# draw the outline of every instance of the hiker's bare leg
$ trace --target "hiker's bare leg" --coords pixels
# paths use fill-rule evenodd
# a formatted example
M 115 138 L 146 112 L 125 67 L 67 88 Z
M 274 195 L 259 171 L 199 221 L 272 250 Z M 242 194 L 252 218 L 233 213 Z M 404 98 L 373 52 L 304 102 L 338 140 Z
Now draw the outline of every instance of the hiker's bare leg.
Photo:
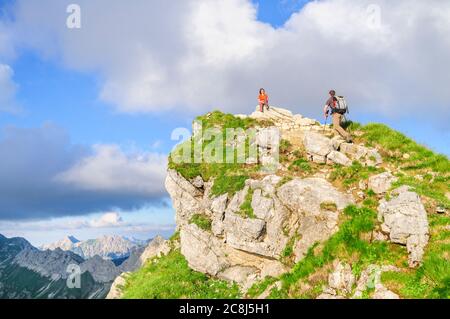
M 263 112 L 264 110 L 264 104 L 260 103 L 260 111 Z
M 341 125 L 342 115 L 338 113 L 333 113 L 332 120 L 333 118 L 333 128 L 344 138 L 348 141 L 351 141 L 351 135 L 343 129 Z

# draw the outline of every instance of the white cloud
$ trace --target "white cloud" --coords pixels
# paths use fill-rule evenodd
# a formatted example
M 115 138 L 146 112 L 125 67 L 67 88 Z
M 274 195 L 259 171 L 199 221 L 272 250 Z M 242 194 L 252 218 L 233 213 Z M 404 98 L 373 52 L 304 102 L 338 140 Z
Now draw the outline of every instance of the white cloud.
M 162 231 L 174 229 L 174 224 L 158 224 L 147 221 L 148 222 L 124 221 L 120 213 L 114 212 L 111 213 L 105 213 L 98 217 L 94 216 L 74 217 L 68 217 L 56 218 L 45 220 L 15 221 L 2 221 L 0 224 L 0 233 L 2 234 L 18 232 L 36 232 L 61 231 L 89 230 L 110 230 L 119 229 L 122 231 L 140 233 L 151 231 L 161 230 Z
M 13 126 L 8 126 L 0 130 L 0 207 L 0 221 L 39 218 L 46 218 L 72 215 L 85 215 L 97 211 L 107 212 L 121 210 L 131 210 L 150 204 L 157 206 L 163 205 L 167 195 L 164 185 L 166 166 L 166 155 L 144 151 L 133 144 L 120 147 L 115 145 L 98 145 L 94 147 L 72 143 L 66 130 L 49 123 L 37 128 L 20 128 Z
M 17 86 L 15 82 L 14 84 L 13 78 L 14 72 L 10 66 L 0 63 L 0 112 L 17 113 L 20 109 L 16 102 L 16 96 Z
M 163 196 L 163 190 L 162 190 L 166 173 L 166 166 L 167 160 L 165 155 L 143 152 L 131 154 L 126 154 L 116 145 L 96 145 L 94 148 L 94 154 L 83 158 L 71 168 L 64 172 L 57 175 L 56 180 L 62 182 L 69 184 L 84 190 L 104 192 L 115 192 L 123 194 L 131 193 L 152 196 Z
M 65 29 L 65 8 L 70 1 L 51 0 L 33 1 L 18 0 L 15 38 L 47 55 L 61 59 L 67 66 L 79 70 L 97 72 L 102 80 L 101 98 L 115 104 L 119 110 L 127 112 L 158 112 L 176 108 L 183 111 L 200 112 L 216 106 L 228 111 L 251 110 L 255 102 L 255 91 L 261 86 L 267 87 L 274 103 L 306 113 L 318 113 L 328 89 L 333 88 L 348 96 L 351 105 L 358 106 L 361 110 L 389 116 L 416 113 L 420 118 L 425 107 L 429 116 L 435 119 L 448 119 L 450 92 L 447 88 L 450 78 L 447 67 L 450 63 L 450 2 L 438 0 L 327 0 L 311 2 L 291 17 L 284 27 L 276 29 L 256 20 L 257 8 L 248 0 L 194 0 L 162 1 L 134 0 L 132 6 L 121 1 L 99 0 L 95 1 L 79 0 L 82 16 L 82 30 Z M 369 22 L 368 7 L 375 4 L 380 8 L 381 25 L 375 27 Z
M 99 228 L 114 227 L 123 226 L 124 222 L 122 218 L 119 213 L 115 212 L 109 212 L 104 214 L 99 218 L 91 221 L 89 223 L 90 227 Z

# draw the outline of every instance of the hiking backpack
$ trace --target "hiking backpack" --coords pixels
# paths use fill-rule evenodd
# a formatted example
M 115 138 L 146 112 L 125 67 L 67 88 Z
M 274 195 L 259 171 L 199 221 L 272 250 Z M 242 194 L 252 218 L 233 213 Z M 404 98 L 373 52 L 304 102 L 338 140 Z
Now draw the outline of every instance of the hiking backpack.
M 335 100 L 334 101 L 334 108 L 333 106 L 334 112 L 335 112 L 343 115 L 347 113 L 349 113 L 347 102 L 343 96 L 336 96 Z

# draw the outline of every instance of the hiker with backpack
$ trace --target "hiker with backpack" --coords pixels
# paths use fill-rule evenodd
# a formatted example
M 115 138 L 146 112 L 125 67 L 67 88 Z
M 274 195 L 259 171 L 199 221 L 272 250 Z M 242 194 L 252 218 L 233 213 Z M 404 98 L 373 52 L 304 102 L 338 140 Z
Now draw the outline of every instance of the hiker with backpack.
M 333 127 L 348 143 L 352 142 L 351 134 L 346 131 L 341 125 L 343 117 L 348 112 L 348 108 L 344 97 L 340 96 L 336 96 L 335 90 L 331 90 L 329 93 L 330 97 L 327 101 L 324 110 L 324 115 L 327 120 L 330 112 L 331 114 L 333 123 Z
M 258 100 L 261 112 L 264 112 L 264 108 L 266 107 L 268 111 L 269 107 L 269 96 L 266 94 L 265 89 L 261 88 L 259 92 Z

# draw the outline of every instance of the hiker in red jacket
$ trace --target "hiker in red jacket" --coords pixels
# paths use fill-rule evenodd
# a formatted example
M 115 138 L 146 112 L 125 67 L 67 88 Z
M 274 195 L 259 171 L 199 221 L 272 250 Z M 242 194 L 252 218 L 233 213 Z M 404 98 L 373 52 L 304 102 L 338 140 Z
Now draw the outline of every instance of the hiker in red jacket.
M 329 114 L 330 113 L 331 113 L 333 124 L 333 128 L 348 142 L 352 142 L 352 139 L 351 134 L 346 131 L 345 130 L 341 125 L 343 114 L 339 113 L 339 108 L 337 107 L 339 102 L 337 98 L 336 97 L 336 93 L 333 89 L 329 93 L 330 97 L 327 101 L 325 106 L 324 109 L 324 115 L 326 119 L 328 118 Z
M 268 107 L 266 108 L 269 109 L 269 96 L 268 96 L 263 88 L 261 88 L 259 92 L 258 100 L 260 107 L 260 111 L 263 112 L 264 112 L 264 107 Z

